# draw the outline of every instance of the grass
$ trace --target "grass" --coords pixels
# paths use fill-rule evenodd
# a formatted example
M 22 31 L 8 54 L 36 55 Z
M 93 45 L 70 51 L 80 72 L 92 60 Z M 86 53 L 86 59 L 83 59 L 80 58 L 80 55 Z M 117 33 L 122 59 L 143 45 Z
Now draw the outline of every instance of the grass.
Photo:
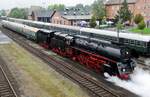
M 133 28 L 129 30 L 129 31 L 141 34 L 150 34 L 150 28 L 146 28 L 142 30 L 141 30 L 137 28 Z
M 52 69 L 47 66 L 48 65 L 42 62 L 42 61 L 37 58 L 33 56 L 22 48 L 14 43 L 12 43 L 10 44 L 0 45 L 0 49 L 1 55 L 7 55 L 7 58 L 12 60 L 13 62 L 15 61 L 16 66 L 22 70 L 29 75 L 33 79 L 31 83 L 37 83 L 39 88 L 41 89 L 49 95 L 50 96 L 46 96 L 41 93 L 39 94 L 42 94 L 37 96 L 40 97 L 88 97 L 88 95 L 87 94 L 83 92 L 83 90 L 72 82 L 60 75 Z M 41 91 L 36 91 L 39 92 Z

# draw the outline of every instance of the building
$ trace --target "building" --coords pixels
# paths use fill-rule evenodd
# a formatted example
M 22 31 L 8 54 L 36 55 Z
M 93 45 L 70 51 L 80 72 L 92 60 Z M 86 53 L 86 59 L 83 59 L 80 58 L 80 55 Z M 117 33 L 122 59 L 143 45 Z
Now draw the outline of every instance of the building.
M 88 11 L 83 10 L 85 11 L 82 10 L 82 11 L 78 8 L 69 8 L 71 9 L 67 8 L 63 11 L 56 11 L 52 17 L 52 23 L 59 24 L 67 25 L 78 26 L 84 26 L 81 24 L 88 24 L 88 23 L 90 20 L 92 16 L 90 12 Z
M 34 11 L 38 11 L 45 10 L 43 7 L 39 6 L 31 6 L 28 10 L 28 19 L 31 20 L 32 20 L 33 16 L 32 18 L 32 12 Z
M 44 10 L 35 10 L 37 11 L 32 11 L 30 17 L 31 15 L 30 19 L 32 20 L 46 22 L 51 22 L 51 18 L 55 12 L 56 11 Z
M 144 16 L 145 21 L 146 21 L 150 20 L 150 11 L 149 13 L 150 7 L 150 0 L 127 0 L 127 1 L 129 8 L 133 14 L 135 17 L 135 15 L 140 13 L 141 14 Z M 116 17 L 117 12 L 121 6 L 121 4 L 122 4 L 124 0 L 111 0 L 107 1 L 105 5 L 106 5 L 106 15 L 108 19 L 114 19 L 115 15 Z

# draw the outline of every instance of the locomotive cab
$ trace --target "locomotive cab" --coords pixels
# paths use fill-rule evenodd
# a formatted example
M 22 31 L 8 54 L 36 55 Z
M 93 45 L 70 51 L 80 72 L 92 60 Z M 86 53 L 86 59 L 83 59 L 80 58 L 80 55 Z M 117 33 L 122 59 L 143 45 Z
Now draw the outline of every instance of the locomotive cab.
M 50 38 L 54 36 L 54 32 L 56 31 L 47 30 L 43 29 L 40 29 L 37 33 L 37 43 L 44 47 L 45 48 L 49 48 L 50 40 Z

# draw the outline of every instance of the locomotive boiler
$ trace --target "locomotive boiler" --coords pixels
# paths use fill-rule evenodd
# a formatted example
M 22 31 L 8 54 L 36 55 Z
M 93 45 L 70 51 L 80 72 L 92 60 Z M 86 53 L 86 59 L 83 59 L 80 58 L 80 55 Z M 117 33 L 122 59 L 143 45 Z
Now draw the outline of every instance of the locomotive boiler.
M 51 41 L 51 47 L 53 51 L 59 54 L 70 58 L 77 61 L 82 64 L 86 66 L 86 67 L 102 73 L 106 72 L 112 75 L 118 76 L 123 79 L 128 79 L 130 74 L 133 72 L 135 66 L 135 62 L 131 59 L 130 51 L 129 53 L 128 49 L 122 48 L 120 48 L 112 46 L 105 41 L 95 39 L 91 38 L 93 39 L 84 36 L 78 35 L 71 35 L 60 32 L 56 32 L 55 34 L 54 32 L 54 36 Z

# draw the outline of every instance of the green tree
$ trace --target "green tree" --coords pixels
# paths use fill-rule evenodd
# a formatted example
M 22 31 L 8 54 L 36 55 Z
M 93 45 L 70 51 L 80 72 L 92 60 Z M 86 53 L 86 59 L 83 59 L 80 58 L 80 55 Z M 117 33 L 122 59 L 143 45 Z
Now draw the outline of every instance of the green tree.
M 52 4 L 54 5 L 49 5 L 48 8 L 50 10 L 58 10 L 59 11 L 64 10 L 65 6 L 64 4 Z
M 86 10 L 91 11 L 92 7 L 93 6 L 87 5 L 84 6 L 84 7 Z
M 117 33 L 118 32 L 122 29 L 123 29 L 123 25 L 121 21 L 122 20 L 118 21 L 116 25 L 117 29 Z
M 138 27 L 141 31 L 142 30 L 146 27 L 146 25 L 144 21 L 143 19 L 138 25 Z
M 96 18 L 97 19 L 99 20 L 99 24 L 101 24 L 101 20 L 106 16 L 106 12 L 105 7 L 103 0 L 95 0 L 93 4 L 92 5 L 92 11 L 94 15 Z
M 17 18 L 26 19 L 27 17 L 27 13 L 25 9 L 13 8 L 9 14 L 8 16 L 10 17 Z
M 118 11 L 118 13 L 115 17 L 118 22 L 121 18 L 121 20 L 122 22 L 131 21 L 132 17 L 132 14 L 128 7 L 128 5 L 127 0 L 124 0 L 124 1 L 121 6 L 121 7 Z
M 144 17 L 140 14 L 136 14 L 134 18 L 134 20 L 135 24 L 139 24 L 143 19 L 144 21 Z
M 84 8 L 83 4 L 78 4 L 74 7 L 83 9 Z
M 95 28 L 97 24 L 96 25 L 96 20 L 95 16 L 92 16 L 92 17 L 89 24 L 91 28 Z
M 0 10 L 0 16 L 6 16 L 6 14 L 5 10 Z

